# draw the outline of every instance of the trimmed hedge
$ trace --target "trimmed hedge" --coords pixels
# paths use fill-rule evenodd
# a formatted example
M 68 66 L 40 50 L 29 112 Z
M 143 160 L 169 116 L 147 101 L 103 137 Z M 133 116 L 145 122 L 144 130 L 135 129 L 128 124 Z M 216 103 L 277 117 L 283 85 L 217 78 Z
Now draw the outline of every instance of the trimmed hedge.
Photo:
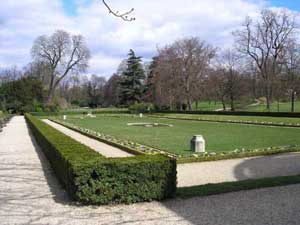
M 127 114 L 131 112 L 128 110 L 102 110 L 104 111 L 98 110 L 86 110 L 84 111 L 72 111 L 62 112 L 64 111 L 58 112 L 31 112 L 30 114 L 34 116 L 47 116 L 45 117 L 54 116 L 71 115 L 87 115 L 88 113 L 97 114 Z
M 147 155 L 125 158 L 105 158 L 101 155 L 93 150 L 58 131 L 35 117 L 27 114 L 26 119 L 37 142 L 50 162 L 57 176 L 72 198 L 77 201 L 87 204 L 95 204 L 97 205 L 119 203 L 126 203 L 126 204 L 145 201 L 160 200 L 175 196 L 176 192 L 176 161 L 161 155 Z
M 178 114 L 186 114 L 213 115 L 217 115 L 244 116 L 255 116 L 274 117 L 283 117 L 300 118 L 300 113 L 284 112 L 258 112 L 238 111 L 195 111 L 158 111 L 155 113 L 159 113 Z

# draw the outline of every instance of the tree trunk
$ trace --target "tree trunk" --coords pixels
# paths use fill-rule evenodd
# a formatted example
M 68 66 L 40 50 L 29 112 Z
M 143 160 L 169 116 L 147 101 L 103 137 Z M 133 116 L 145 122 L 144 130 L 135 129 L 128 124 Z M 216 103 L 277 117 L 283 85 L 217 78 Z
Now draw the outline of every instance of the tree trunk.
M 46 103 L 47 105 L 51 105 L 51 104 L 53 100 L 54 90 L 55 92 L 54 81 L 55 77 L 54 73 L 54 69 L 50 70 L 53 72 L 51 72 L 52 76 L 51 74 L 51 79 L 50 81 L 48 94 Z
M 226 112 L 226 105 L 224 97 L 223 96 L 221 100 L 222 102 L 224 112 L 225 110 Z
M 196 100 L 196 111 L 198 111 L 198 100 Z
M 266 102 L 267 106 L 266 104 L 267 111 L 270 111 L 271 107 L 271 85 L 269 84 L 266 85 L 266 91 L 265 89 L 266 93 Z
M 295 92 L 293 89 L 291 96 L 291 112 L 295 112 Z
M 192 102 L 189 96 L 188 98 L 188 102 L 187 100 L 188 106 L 189 111 L 192 111 Z
M 231 111 L 235 111 L 234 102 L 234 98 L 232 94 L 230 97 L 230 101 Z
M 51 105 L 53 101 L 54 94 L 55 90 L 55 88 L 50 87 L 50 91 L 49 89 L 47 100 L 46 103 L 47 105 Z

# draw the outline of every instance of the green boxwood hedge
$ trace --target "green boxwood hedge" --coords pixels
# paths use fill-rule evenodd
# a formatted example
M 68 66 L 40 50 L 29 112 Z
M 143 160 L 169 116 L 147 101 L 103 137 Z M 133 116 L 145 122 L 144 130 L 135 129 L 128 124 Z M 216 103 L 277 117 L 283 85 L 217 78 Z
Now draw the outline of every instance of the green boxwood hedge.
M 71 115 L 87 115 L 88 113 L 97 114 L 127 114 L 131 112 L 128 110 L 90 110 L 78 111 L 74 110 L 76 111 L 68 111 L 50 112 L 31 112 L 30 114 L 34 116 L 47 116 L 45 117 L 54 116 Z
M 160 200 L 175 196 L 176 190 L 176 161 L 161 155 L 147 155 L 125 158 L 106 158 L 93 150 L 58 131 L 35 117 L 27 114 L 26 119 L 37 142 L 50 162 L 57 176 L 72 198 L 77 201 L 87 204 L 95 204 L 97 205 L 119 203 L 126 203 L 126 204 L 145 201 Z
M 219 115 L 238 116 L 255 116 L 274 117 L 285 117 L 300 118 L 300 113 L 296 112 L 292 113 L 293 112 L 260 112 L 240 111 L 170 111 L 164 110 L 162 111 L 156 111 L 156 113 L 178 114 L 185 114 L 212 115 Z

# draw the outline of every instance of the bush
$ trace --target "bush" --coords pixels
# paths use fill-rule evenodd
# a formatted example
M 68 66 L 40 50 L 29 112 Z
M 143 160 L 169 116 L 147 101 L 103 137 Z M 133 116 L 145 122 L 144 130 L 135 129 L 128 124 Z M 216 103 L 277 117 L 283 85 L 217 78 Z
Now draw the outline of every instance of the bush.
M 209 115 L 221 115 L 240 116 L 255 116 L 274 117 L 283 117 L 300 118 L 300 113 L 284 112 L 258 112 L 238 111 L 178 111 L 162 110 L 158 110 L 157 113 L 177 114 L 182 114 Z
M 154 107 L 151 103 L 136 103 L 134 104 L 129 107 L 129 111 L 132 113 L 149 113 L 153 111 Z
M 52 112 L 48 110 L 46 110 L 43 112 L 31 112 L 30 114 L 34 116 L 54 116 L 71 115 L 87 115 L 88 113 L 97 114 L 127 114 L 131 112 L 125 109 L 123 110 L 117 109 L 99 110 L 94 110 L 84 109 L 86 110 L 82 110 L 64 111 L 57 111 Z
M 176 161 L 161 155 L 147 155 L 125 158 L 117 158 L 111 159 L 105 158 L 95 151 L 63 134 L 35 117 L 31 115 L 26 115 L 27 121 L 39 145 L 49 160 L 57 176 L 72 198 L 80 202 L 88 204 L 98 204 L 96 205 L 115 203 L 131 203 L 154 200 L 159 200 L 175 196 L 176 191 Z

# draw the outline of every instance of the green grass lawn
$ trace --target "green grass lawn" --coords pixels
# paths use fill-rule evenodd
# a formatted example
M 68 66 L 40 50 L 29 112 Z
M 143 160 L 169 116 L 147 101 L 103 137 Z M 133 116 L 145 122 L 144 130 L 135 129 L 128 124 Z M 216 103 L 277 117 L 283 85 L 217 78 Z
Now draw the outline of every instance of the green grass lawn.
M 122 139 L 129 140 L 152 147 L 182 155 L 189 155 L 192 153 L 189 149 L 190 140 L 194 134 L 199 134 L 203 135 L 207 143 L 207 150 L 210 152 L 224 152 L 244 148 L 248 149 L 263 148 L 297 144 L 300 144 L 300 129 L 249 125 L 205 122 L 162 119 L 152 118 L 140 118 L 129 116 L 109 116 L 97 115 L 97 118 L 88 118 L 80 119 L 80 116 L 69 116 L 67 122 L 105 134 L 110 135 Z M 134 123 L 136 122 L 152 122 L 172 124 L 174 127 L 146 127 L 128 126 L 127 123 Z
M 237 116 L 217 115 L 204 115 L 198 114 L 200 115 L 192 114 L 154 114 L 154 115 L 179 118 L 196 119 L 209 120 L 228 121 L 230 120 L 235 121 L 243 121 L 262 122 L 268 122 L 279 123 L 284 122 L 282 123 L 300 124 L 300 118 L 296 118 L 276 117 L 269 117 L 249 116 Z
M 264 104 L 259 104 L 261 105 L 252 106 L 250 105 L 242 109 L 244 110 L 241 111 L 245 111 L 262 112 L 267 112 L 266 105 Z M 279 105 L 279 112 L 291 112 L 291 103 L 289 102 L 281 102 Z M 276 102 L 275 102 L 273 103 L 272 103 L 270 111 L 273 112 L 278 112 L 278 107 Z M 298 102 L 295 102 L 295 112 L 300 112 L 300 101 L 296 101 Z
M 223 106 L 221 102 L 217 102 L 211 101 L 212 102 L 206 101 L 202 101 L 204 102 L 199 102 L 198 104 L 198 108 L 196 107 L 196 103 L 193 104 L 193 110 L 208 111 L 215 111 L 221 109 L 223 109 Z

